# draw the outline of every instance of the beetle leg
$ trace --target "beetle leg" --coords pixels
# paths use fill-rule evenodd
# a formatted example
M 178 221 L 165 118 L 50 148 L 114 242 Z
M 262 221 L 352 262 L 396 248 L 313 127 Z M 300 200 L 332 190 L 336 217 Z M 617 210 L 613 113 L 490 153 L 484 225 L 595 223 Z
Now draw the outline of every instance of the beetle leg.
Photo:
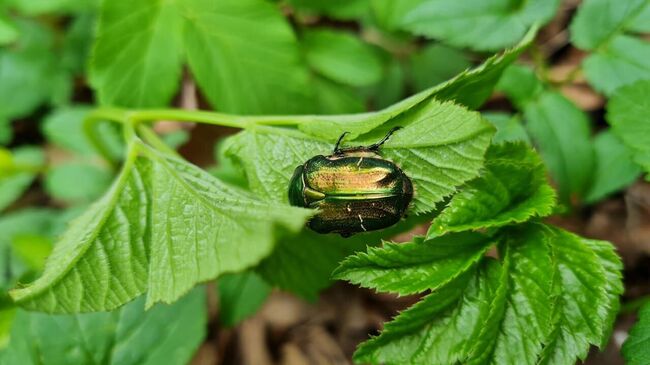
M 359 213 L 358 217 L 360 221 L 360 227 L 365 231 L 367 231 L 367 229 L 365 228 L 363 224 L 363 220 L 360 214 Z
M 343 139 L 349 132 L 344 132 L 339 138 L 336 143 L 334 149 L 333 154 L 338 154 L 340 150 L 340 145 Z
M 377 150 L 390 138 L 393 133 L 402 128 L 403 127 L 397 126 L 391 129 L 381 140 L 373 144 L 368 147 L 369 150 Z

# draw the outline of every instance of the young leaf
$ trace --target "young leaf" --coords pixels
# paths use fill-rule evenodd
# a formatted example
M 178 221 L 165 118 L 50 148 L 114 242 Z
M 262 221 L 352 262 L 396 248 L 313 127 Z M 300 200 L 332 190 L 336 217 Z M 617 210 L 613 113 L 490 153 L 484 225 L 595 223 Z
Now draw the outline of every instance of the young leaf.
M 243 320 L 252 315 L 263 305 L 271 291 L 271 288 L 259 275 L 252 271 L 248 271 L 240 273 L 224 275 L 217 281 L 219 300 L 219 319 L 222 324 L 226 326 L 234 326 Z
M 434 98 L 440 101 L 452 101 L 466 106 L 471 109 L 476 109 L 488 99 L 503 72 L 530 44 L 536 32 L 534 27 L 524 37 L 517 46 L 502 53 L 491 57 L 478 67 L 465 71 L 448 81 L 425 90 L 377 112 L 354 115 L 328 116 L 313 116 L 311 121 L 299 124 L 299 128 L 308 134 L 335 141 L 343 132 L 349 132 L 351 139 L 368 132 L 410 110 L 428 103 Z
M 420 35 L 443 40 L 447 43 L 459 47 L 466 47 L 481 51 L 502 49 L 515 44 L 526 32 L 528 28 L 536 24 L 542 24 L 548 22 L 554 15 L 560 2 L 556 0 L 532 0 L 524 3 L 494 0 L 477 2 L 466 0 L 457 1 L 435 0 L 420 0 L 404 13 L 399 22 L 400 28 Z
M 636 180 L 641 173 L 640 167 L 633 162 L 632 154 L 611 130 L 607 130 L 598 134 L 594 140 L 595 159 L 596 165 L 592 184 L 585 198 L 585 202 L 592 203 L 598 201 L 610 194 L 626 187 Z
M 501 265 L 489 258 L 483 258 L 475 270 L 465 271 L 464 275 L 450 276 L 446 284 L 439 287 L 417 304 L 399 315 L 393 322 L 387 323 L 383 332 L 360 346 L 354 357 L 357 362 L 393 364 L 412 363 L 514 364 L 574 364 L 577 358 L 584 359 L 591 345 L 602 345 L 608 338 L 618 307 L 618 296 L 622 291 L 620 260 L 609 243 L 584 239 L 564 231 L 540 224 L 527 224 L 503 231 L 494 240 L 500 241 Z M 381 274 L 385 269 L 379 267 L 360 278 L 361 285 L 374 287 L 374 277 Z M 409 289 L 412 283 L 404 279 L 395 291 Z M 397 255 L 381 256 L 382 262 L 391 262 Z M 459 234 L 452 234 L 435 238 L 439 240 Z M 373 251 L 366 254 L 376 256 Z
M 5 155 L 10 157 L 9 164 L 5 165 L 1 160 L 0 162 L 0 193 L 0 211 L 6 208 L 24 193 L 36 177 L 37 173 L 44 163 L 44 156 L 41 150 L 35 147 L 26 146 L 17 148 L 10 152 L 0 148 L 0 160 Z
M 356 284 L 382 291 L 394 292 L 405 295 L 421 292 L 429 289 L 434 290 L 443 287 L 451 281 L 468 271 L 481 259 L 487 250 L 495 242 L 489 237 L 474 233 L 459 233 L 426 240 L 422 237 L 416 237 L 412 243 L 386 243 L 380 248 L 369 247 L 366 253 L 360 253 L 345 259 L 332 275 L 338 279 L 344 279 Z
M 365 43 L 351 33 L 330 30 L 324 28 L 309 30 L 302 35 L 301 45 L 304 50 L 307 61 L 312 68 L 323 75 L 337 82 L 353 86 L 367 86 L 376 83 L 382 78 L 383 66 L 380 51 L 369 44 Z
M 639 81 L 631 85 L 619 89 L 612 97 L 607 106 L 607 119 L 611 126 L 614 134 L 621 139 L 624 144 L 632 154 L 634 161 L 640 165 L 646 172 L 650 173 L 650 144 L 648 144 L 648 137 L 650 134 L 650 123 L 647 118 L 650 107 L 647 96 L 650 91 L 650 81 Z
M 292 231 L 299 230 L 310 213 L 306 210 L 275 204 L 262 203 L 243 191 L 227 186 L 202 170 L 174 157 L 164 155 L 136 142 L 121 173 L 109 191 L 85 213 L 73 223 L 55 247 L 42 276 L 29 286 L 12 291 L 13 298 L 22 306 L 48 312 L 75 312 L 109 310 L 117 307 L 147 291 L 147 307 L 159 301 L 172 302 L 199 282 L 212 279 L 225 272 L 241 270 L 257 263 L 272 250 L 276 224 Z M 134 152 L 142 152 L 146 157 L 136 157 Z
M 650 45 L 641 39 L 624 34 L 628 32 L 643 31 L 643 27 L 638 26 L 643 20 L 644 10 L 650 11 L 650 4 L 644 0 L 617 1 L 613 0 L 587 0 L 582 3 L 571 24 L 571 41 L 580 48 L 594 52 L 583 61 L 584 70 L 589 81 L 600 91 L 609 95 L 620 86 L 650 77 Z
M 203 92 L 214 107 L 228 112 L 253 114 L 270 113 L 296 113 L 312 111 L 314 106 L 311 100 L 308 70 L 301 61 L 297 42 L 293 31 L 275 4 L 260 0 L 224 0 L 216 2 L 211 0 L 189 0 L 183 2 L 183 12 L 186 19 L 184 38 L 189 65 L 194 76 Z
M 176 1 L 162 1 L 136 0 L 131 2 L 119 1 L 102 1 L 96 40 L 93 49 L 90 67 L 90 83 L 97 90 L 101 104 L 139 107 L 165 106 L 175 93 L 181 74 L 182 51 L 181 46 L 181 31 L 182 21 Z
M 650 341 L 650 304 L 645 304 L 638 313 L 639 320 L 632 328 L 628 337 L 624 343 L 622 349 L 622 353 L 628 365 L 642 365 L 650 363 L 650 353 L 649 349 Z
M 520 223 L 528 220 L 535 216 L 542 217 L 551 214 L 555 201 L 555 195 L 553 189 L 547 184 L 545 169 L 541 160 L 533 150 L 521 143 L 494 145 L 487 151 L 485 169 L 480 177 L 468 183 L 458 194 L 454 195 L 446 209 L 437 217 L 433 221 L 428 233 L 430 237 L 451 231 L 455 232 L 488 227 L 497 227 L 512 223 Z
M 56 365 L 81 364 L 150 365 L 162 364 L 183 365 L 189 362 L 205 336 L 207 318 L 204 291 L 198 288 L 172 305 L 158 305 L 145 313 L 142 308 L 145 298 L 141 298 L 114 312 L 70 315 L 51 315 L 31 312 L 19 311 L 13 326 L 9 348 L 3 353 L 2 364 L 35 365 L 39 364 Z
M 450 103 L 442 103 L 432 100 L 419 107 L 398 115 L 382 127 L 363 137 L 362 141 L 345 143 L 368 144 L 380 139 L 391 126 L 402 126 L 382 148 L 382 154 L 397 163 L 412 180 L 418 192 L 414 198 L 413 212 L 423 213 L 434 209 L 436 203 L 455 191 L 457 186 L 478 175 L 492 132 L 491 126 L 480 118 L 479 114 Z M 291 130 L 257 127 L 240 133 L 231 142 L 228 154 L 237 156 L 245 168 L 251 189 L 256 193 L 280 202 L 287 201 L 287 183 L 296 167 L 303 164 L 310 156 L 331 154 L 334 142 L 326 143 L 313 136 Z

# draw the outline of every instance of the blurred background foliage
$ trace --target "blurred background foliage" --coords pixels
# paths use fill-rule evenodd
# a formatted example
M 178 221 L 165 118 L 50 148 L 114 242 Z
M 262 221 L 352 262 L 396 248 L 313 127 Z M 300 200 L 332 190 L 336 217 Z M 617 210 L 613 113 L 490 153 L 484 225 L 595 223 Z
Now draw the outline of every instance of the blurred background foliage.
M 343 114 L 377 110 L 451 78 L 496 52 L 515 45 L 534 23 L 544 26 L 527 55 L 504 73 L 492 98 L 480 110 L 498 129 L 495 141 L 522 140 L 535 146 L 541 154 L 560 193 L 563 214 L 570 217 L 587 217 L 606 199 L 621 199 L 622 192 L 649 170 L 650 127 L 631 130 L 624 109 L 608 110 L 608 98 L 626 100 L 642 94 L 627 85 L 650 78 L 650 6 L 647 0 L 567 0 L 400 0 L 129 0 L 0 0 L 0 273 L 0 345 L 6 346 L 11 332 L 17 345 L 6 351 L 5 363 L 35 364 L 37 355 L 47 355 L 47 364 L 112 363 L 186 363 L 202 340 L 206 318 L 201 293 L 193 294 L 168 309 L 162 307 L 145 314 L 131 305 L 113 314 L 50 316 L 17 312 L 5 292 L 17 284 L 30 282 L 40 271 L 54 241 L 67 223 L 108 188 L 116 168 L 102 160 L 83 134 L 83 117 L 95 105 L 202 108 L 238 114 Z M 300 259 L 291 272 L 301 280 L 279 278 L 270 284 L 263 273 L 273 271 L 277 262 L 265 261 L 257 271 L 231 275 L 220 280 L 217 289 L 221 295 L 220 322 L 229 327 L 257 311 L 276 284 L 312 299 L 329 283 L 329 272 L 345 253 L 368 242 L 368 238 L 341 248 L 338 243 L 307 233 L 295 239 L 329 247 L 307 272 L 300 251 L 286 254 Z M 237 163 L 225 158 L 220 138 L 234 132 L 224 128 L 206 133 L 205 126 L 190 129 L 163 123 L 156 128 L 168 144 L 227 182 L 245 187 L 246 181 Z M 152 338 L 142 334 L 141 342 L 110 340 L 139 325 L 144 334 L 176 329 L 167 339 L 158 339 L 159 354 L 143 355 L 137 351 Z M 122 149 L 119 130 L 102 124 L 101 135 L 111 154 L 119 159 Z M 86 333 L 53 345 L 51 339 L 67 329 Z M 29 341 L 42 345 L 38 350 L 16 350 L 19 346 L 30 346 Z M 164 352 L 168 344 L 177 342 L 175 355 Z M 107 354 L 122 345 L 122 357 Z M 296 245 L 282 244 L 277 250 L 295 250 Z M 81 354 L 83 338 L 93 338 Z

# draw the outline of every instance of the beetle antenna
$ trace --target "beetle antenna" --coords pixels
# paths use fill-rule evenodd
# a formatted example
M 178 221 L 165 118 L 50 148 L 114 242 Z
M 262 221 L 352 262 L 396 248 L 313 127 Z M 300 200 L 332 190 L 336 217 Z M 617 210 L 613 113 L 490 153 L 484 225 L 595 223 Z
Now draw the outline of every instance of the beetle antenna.
M 346 135 L 350 133 L 346 131 L 339 137 L 336 143 L 334 148 L 334 152 L 332 153 L 337 154 L 340 150 L 340 145 Z
M 376 150 L 380 148 L 391 136 L 393 133 L 402 128 L 403 127 L 397 126 L 391 129 L 381 140 L 375 143 L 368 147 L 368 149 L 372 150 Z

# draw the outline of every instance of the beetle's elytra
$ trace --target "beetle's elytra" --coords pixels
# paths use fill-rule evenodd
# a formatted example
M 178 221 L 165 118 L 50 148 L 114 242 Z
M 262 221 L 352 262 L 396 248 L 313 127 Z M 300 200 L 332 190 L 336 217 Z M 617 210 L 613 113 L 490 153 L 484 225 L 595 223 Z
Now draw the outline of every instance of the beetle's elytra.
M 378 150 L 397 128 L 393 128 L 382 140 L 372 145 L 340 149 L 340 144 L 346 133 L 340 137 L 331 156 L 317 155 L 296 168 L 289 184 L 289 200 L 292 205 L 308 208 L 318 208 L 318 212 L 308 223 L 308 227 L 319 233 L 338 233 L 345 237 L 356 233 L 386 228 L 398 222 L 406 212 L 413 195 L 413 186 L 408 176 L 394 163 L 381 157 Z

